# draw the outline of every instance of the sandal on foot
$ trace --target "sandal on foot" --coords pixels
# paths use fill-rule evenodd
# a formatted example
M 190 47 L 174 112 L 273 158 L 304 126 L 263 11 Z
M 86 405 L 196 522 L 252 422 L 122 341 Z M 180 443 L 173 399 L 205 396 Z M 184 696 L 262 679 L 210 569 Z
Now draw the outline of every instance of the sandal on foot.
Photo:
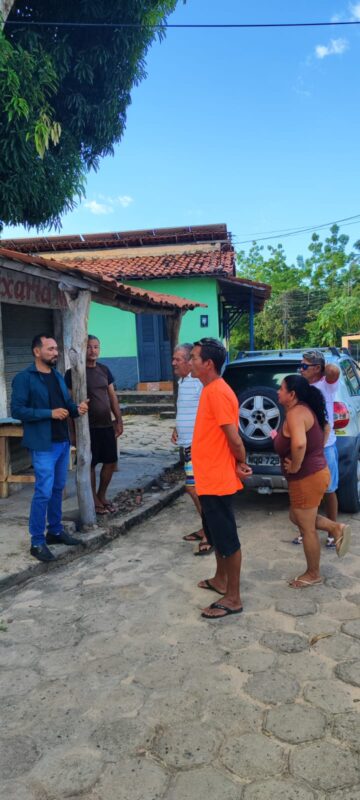
M 206 579 L 205 579 L 201 582 L 205 585 L 202 585 L 198 584 L 198 588 L 213 591 L 217 593 L 223 597 L 224 593 L 219 591 L 215 586 L 211 584 L 210 580 Z
M 306 588 L 311 586 L 316 585 L 322 584 L 323 580 L 322 578 L 319 578 L 312 581 L 306 580 L 299 577 L 295 577 L 295 578 L 290 581 L 289 581 L 288 585 L 292 588 Z M 299 586 L 295 586 L 292 584 L 297 583 L 301 585 Z
M 118 506 L 110 502 L 106 502 L 105 504 L 104 502 L 104 507 L 108 512 L 109 513 L 116 513 L 114 512 L 118 511 Z
M 95 509 L 96 515 L 107 515 L 110 513 L 108 508 L 107 508 L 104 506 L 95 506 Z
M 196 556 L 205 556 L 210 554 L 213 552 L 214 548 L 209 542 L 200 542 L 199 547 L 199 549 L 194 552 L 195 557 Z
M 203 538 L 203 534 L 197 531 L 193 531 L 195 532 L 186 535 L 182 537 L 184 541 L 191 542 L 201 541 Z
M 206 613 L 207 612 L 202 612 L 201 617 L 208 619 L 222 619 L 227 616 L 230 615 L 238 614 L 243 612 L 243 606 L 238 609 L 231 609 L 219 602 L 215 602 L 210 605 L 210 609 L 217 609 L 222 610 L 226 613 L 219 615 L 214 616 Z
M 336 540 L 336 552 L 338 557 L 341 558 L 348 552 L 350 546 L 351 540 L 351 527 L 348 525 L 344 525 L 341 536 Z

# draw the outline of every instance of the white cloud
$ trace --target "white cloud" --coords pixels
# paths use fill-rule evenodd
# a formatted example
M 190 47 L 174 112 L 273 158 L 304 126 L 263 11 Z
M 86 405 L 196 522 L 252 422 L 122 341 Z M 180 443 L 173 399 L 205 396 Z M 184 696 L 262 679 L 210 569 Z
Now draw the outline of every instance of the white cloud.
M 360 21 L 360 2 L 353 4 L 350 5 L 350 9 L 352 16 L 352 21 Z
M 133 201 L 133 197 L 126 195 L 121 195 L 116 198 L 115 202 L 119 203 L 123 208 L 127 208 Z
M 322 59 L 331 55 L 340 55 L 344 53 L 349 47 L 348 41 L 346 39 L 341 38 L 337 39 L 331 39 L 329 45 L 317 45 L 315 49 L 315 54 L 318 59 Z
M 97 215 L 105 215 L 113 212 L 113 208 L 109 206 L 102 203 L 98 203 L 95 199 L 84 203 L 85 208 L 89 209 L 92 214 Z

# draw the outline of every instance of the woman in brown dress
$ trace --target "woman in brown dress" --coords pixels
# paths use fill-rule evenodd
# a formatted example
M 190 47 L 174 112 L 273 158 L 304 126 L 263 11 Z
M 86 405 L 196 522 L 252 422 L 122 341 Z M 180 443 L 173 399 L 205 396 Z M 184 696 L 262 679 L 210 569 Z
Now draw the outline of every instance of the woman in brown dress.
M 323 582 L 320 576 L 320 541 L 316 530 L 326 531 L 336 540 L 336 551 L 340 558 L 349 550 L 351 533 L 350 526 L 334 522 L 318 514 L 318 508 L 329 483 L 330 476 L 324 453 L 324 443 L 329 433 L 324 399 L 320 391 L 310 385 L 301 375 L 289 375 L 284 379 L 278 392 L 279 402 L 283 405 L 286 415 L 283 426 L 274 440 L 275 451 L 280 455 L 283 471 L 288 481 L 290 504 L 290 520 L 297 525 L 303 538 L 303 545 L 307 566 L 304 573 L 290 581 L 291 588 L 302 588 Z

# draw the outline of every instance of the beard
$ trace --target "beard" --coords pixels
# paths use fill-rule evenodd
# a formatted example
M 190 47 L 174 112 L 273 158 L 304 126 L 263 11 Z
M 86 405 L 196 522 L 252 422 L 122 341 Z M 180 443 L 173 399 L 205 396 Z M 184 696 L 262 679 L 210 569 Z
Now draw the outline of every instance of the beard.
M 44 363 L 48 366 L 53 367 L 55 367 L 57 363 L 58 357 L 54 357 L 50 359 L 43 359 Z

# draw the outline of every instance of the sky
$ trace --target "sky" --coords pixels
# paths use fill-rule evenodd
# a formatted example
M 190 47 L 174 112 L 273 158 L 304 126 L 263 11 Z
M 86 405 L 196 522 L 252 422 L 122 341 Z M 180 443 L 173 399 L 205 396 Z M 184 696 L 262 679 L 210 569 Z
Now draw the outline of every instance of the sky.
M 61 234 L 70 234 L 226 223 L 237 249 L 248 251 L 250 241 L 275 236 L 262 242 L 265 249 L 282 241 L 290 264 L 299 255 L 306 255 L 312 231 L 287 237 L 281 232 L 318 226 L 358 215 L 356 220 L 339 226 L 350 238 L 349 247 L 360 238 L 359 165 L 360 119 L 359 87 L 360 25 L 339 27 L 243 29 L 171 29 L 160 44 L 157 40 L 147 54 L 147 79 L 133 90 L 124 137 L 115 150 L 115 156 L 104 158 L 97 173 L 89 173 L 85 198 L 73 212 L 63 216 Z M 329 0 L 259 0 L 255 5 L 241 0 L 179 0 L 176 10 L 169 18 L 168 23 L 246 23 L 360 21 L 360 1 Z M 37 231 L 6 227 L 2 236 L 39 235 Z M 328 233 L 328 227 L 317 232 L 323 239 Z

